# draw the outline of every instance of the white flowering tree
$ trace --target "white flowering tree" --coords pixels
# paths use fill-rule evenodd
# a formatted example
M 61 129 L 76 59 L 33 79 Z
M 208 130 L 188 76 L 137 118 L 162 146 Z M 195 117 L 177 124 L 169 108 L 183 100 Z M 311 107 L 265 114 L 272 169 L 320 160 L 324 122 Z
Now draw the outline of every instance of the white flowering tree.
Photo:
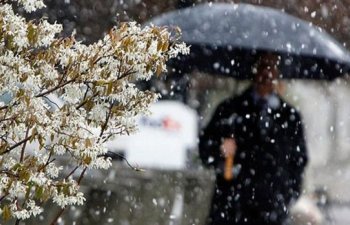
M 57 38 L 63 27 L 58 24 L 50 24 L 44 19 L 36 21 L 27 21 L 22 17 L 14 13 L 11 5 L 2 3 L 0 7 L 0 213 L 3 220 L 14 218 L 17 222 L 38 215 L 43 211 L 42 204 L 50 199 L 64 210 L 67 206 L 84 203 L 84 196 L 79 190 L 79 185 L 87 169 L 108 169 L 111 165 L 111 159 L 103 156 L 107 151 L 104 143 L 109 139 L 135 131 L 135 116 L 141 113 L 147 113 L 149 105 L 157 100 L 158 94 L 137 89 L 133 82 L 148 79 L 154 74 L 159 74 L 166 71 L 165 62 L 180 53 L 188 53 L 188 48 L 183 44 L 171 39 L 170 33 L 163 28 L 153 27 L 141 28 L 134 23 L 128 23 L 112 29 L 102 40 L 90 45 L 86 45 L 74 39 L 74 35 L 64 38 Z M 28 12 L 44 7 L 42 0 L 12 0 L 18 3 Z M 67 156 L 74 169 L 69 173 L 63 174 L 62 167 L 56 157 Z

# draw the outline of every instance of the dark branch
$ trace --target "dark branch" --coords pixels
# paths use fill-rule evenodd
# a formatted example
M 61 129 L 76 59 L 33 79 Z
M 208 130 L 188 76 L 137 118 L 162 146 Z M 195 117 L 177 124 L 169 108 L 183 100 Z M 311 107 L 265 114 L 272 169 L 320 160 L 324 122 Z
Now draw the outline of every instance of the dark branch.
M 21 141 L 10 147 L 6 150 L 5 151 L 0 153 L 0 155 L 2 155 L 6 154 L 10 152 L 15 148 L 25 143 L 32 138 L 33 135 L 32 135 L 30 136 L 29 136 Z
M 23 162 L 25 149 L 27 142 L 29 139 L 28 140 L 24 142 L 22 147 L 20 159 L 20 162 Z M 28 136 L 30 128 L 28 126 L 26 132 L 25 137 L 27 140 Z
M 53 88 L 43 92 L 35 96 L 36 97 L 42 97 L 59 89 L 70 83 L 74 82 L 77 79 L 72 79 L 68 81 L 67 81 L 64 83 Z
M 110 118 L 112 114 L 112 112 L 113 104 L 111 104 L 109 108 L 109 110 L 106 116 L 106 118 L 105 122 L 102 127 L 101 130 L 99 137 L 100 138 L 102 138 L 104 132 L 107 128 L 108 123 Z
M 57 103 L 56 103 L 51 100 L 46 96 L 43 96 L 43 98 L 44 98 L 49 101 L 49 102 L 53 104 L 59 109 L 60 109 L 60 108 Z
M 144 170 L 131 165 L 125 157 L 121 154 L 110 151 L 109 150 L 106 154 L 98 156 L 100 157 L 104 157 L 106 158 L 110 157 L 113 161 L 113 159 L 121 159 L 125 161 L 130 168 L 136 171 L 144 171 Z

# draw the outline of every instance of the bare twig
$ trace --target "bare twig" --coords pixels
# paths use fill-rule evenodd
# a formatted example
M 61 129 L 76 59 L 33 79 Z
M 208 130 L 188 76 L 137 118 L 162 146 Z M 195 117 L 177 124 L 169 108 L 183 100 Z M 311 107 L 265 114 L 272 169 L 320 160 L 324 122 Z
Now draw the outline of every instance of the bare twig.
M 125 161 L 128 166 L 132 169 L 136 171 L 140 171 L 138 172 L 144 171 L 144 170 L 134 166 L 130 164 L 128 160 L 122 155 L 121 154 L 110 151 L 108 151 L 105 155 L 101 155 L 98 157 L 109 157 L 113 159 L 113 158 L 117 158 L 117 157 Z
M 66 208 L 65 206 L 64 208 L 63 208 L 58 212 L 53 220 L 50 224 L 51 225 L 56 225 L 57 224 L 57 220 L 61 217 Z
M 17 147 L 25 143 L 32 138 L 33 135 L 32 135 L 30 136 L 29 136 L 21 141 L 8 148 L 8 149 L 3 152 L 0 153 L 0 155 L 2 155 L 6 154 L 10 152 Z
M 104 138 L 102 143 L 106 143 L 113 135 L 120 135 L 124 133 L 125 131 L 128 135 L 130 133 L 128 133 L 126 128 L 120 125 L 116 127 L 114 127 L 114 131 L 116 129 L 120 129 L 116 132 L 112 132 L 112 131 L 108 133 L 105 133 L 107 136 Z
M 5 106 L 0 107 L 0 111 L 8 108 L 10 106 L 5 105 Z
M 12 177 L 20 177 L 18 175 L 14 174 L 7 170 L 3 170 L 1 171 L 0 172 L 1 173 L 2 173 Z
M 119 80 L 120 80 L 128 76 L 136 73 L 137 72 L 133 71 L 133 68 L 131 68 L 128 70 L 116 79 Z
M 99 137 L 101 139 L 104 133 L 107 128 L 108 123 L 110 118 L 112 114 L 112 112 L 113 104 L 110 104 L 109 110 L 106 116 L 106 118 L 105 122 L 101 128 L 101 131 Z M 99 143 L 99 140 L 98 141 Z
M 90 89 L 89 83 L 85 83 L 86 87 L 87 87 L 85 92 L 84 95 L 82 103 L 77 106 L 76 109 L 78 109 L 84 105 L 87 101 L 87 95 Z
M 78 126 L 79 128 L 84 130 L 91 134 L 92 136 L 93 134 L 93 132 L 92 132 L 86 128 L 82 127 L 83 126 Z
M 74 78 L 72 79 L 67 81 L 62 84 L 58 85 L 55 87 L 41 93 L 35 96 L 36 97 L 43 97 L 43 96 L 53 92 L 61 88 L 70 83 L 74 82 L 76 79 Z
M 24 142 L 22 147 L 20 159 L 20 162 L 23 162 L 25 149 L 27 143 L 29 139 L 28 140 Z M 28 137 L 29 131 L 30 129 L 28 125 L 25 136 L 26 140 Z
M 76 166 L 65 178 L 66 179 L 68 179 L 79 167 L 80 166 Z
M 56 103 L 51 100 L 46 96 L 43 96 L 43 98 L 44 98 L 49 101 L 49 102 L 53 104 L 59 109 L 60 109 L 60 108 L 57 103 Z
M 50 150 L 49 156 L 48 159 L 47 159 L 45 164 L 38 168 L 38 172 L 43 171 L 48 165 L 56 160 L 55 158 L 53 159 L 51 159 L 53 152 L 53 150 Z
M 10 194 L 8 193 L 5 194 L 5 195 L 0 198 L 0 202 L 4 199 Z
M 80 175 L 80 177 L 79 177 L 77 182 L 78 184 L 79 186 L 84 176 L 87 169 L 87 167 L 85 167 Z
M 101 93 L 97 92 L 95 94 L 88 99 L 85 100 L 80 103 L 76 108 L 77 110 L 81 108 L 83 106 L 90 100 L 91 100 L 100 94 Z
M 11 117 L 2 119 L 0 119 L 0 123 L 5 121 L 17 119 L 16 118 L 15 116 Z

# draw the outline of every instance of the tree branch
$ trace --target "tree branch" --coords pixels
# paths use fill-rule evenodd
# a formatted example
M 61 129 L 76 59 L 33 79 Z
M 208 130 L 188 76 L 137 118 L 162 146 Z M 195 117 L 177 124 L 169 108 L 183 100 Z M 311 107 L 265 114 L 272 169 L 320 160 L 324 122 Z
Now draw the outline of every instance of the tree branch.
M 4 199 L 9 195 L 9 193 L 5 193 L 7 194 L 3 194 L 5 195 L 0 198 L 0 202 Z
M 10 152 L 15 148 L 25 143 L 32 138 L 33 135 L 32 135 L 30 136 L 29 136 L 21 141 L 10 147 L 6 150 L 5 151 L 0 153 L 0 155 L 2 155 L 6 154 Z
M 28 140 L 24 142 L 22 148 L 21 153 L 20 160 L 21 164 L 23 162 L 25 149 L 27 142 L 29 139 Z M 29 138 L 28 137 L 29 132 L 30 128 L 28 126 L 27 128 L 25 136 L 25 139 Z
M 78 109 L 84 105 L 87 101 L 87 95 L 90 89 L 89 83 L 85 83 L 86 87 L 87 87 L 85 92 L 84 95 L 82 103 L 81 103 L 75 108 Z
M 102 138 L 104 132 L 107 128 L 108 123 L 111 115 L 112 115 L 112 112 L 113 104 L 110 104 L 109 110 L 106 116 L 106 118 L 105 122 L 101 128 L 101 132 L 100 133 L 99 138 Z
M 79 186 L 84 176 L 87 169 L 87 167 L 85 167 L 80 175 L 80 178 L 79 176 L 77 183 L 78 181 L 78 184 Z
M 43 92 L 35 96 L 36 97 L 43 97 L 43 96 L 53 92 L 61 88 L 70 83 L 74 82 L 77 79 L 74 79 L 76 78 L 72 79 L 60 85 L 57 85 L 57 86 L 53 88 Z
M 57 220 L 61 217 L 66 208 L 67 207 L 65 207 L 61 209 L 57 214 L 53 220 L 50 224 L 51 225 L 56 225 L 57 224 Z
M 53 159 L 51 159 L 53 152 L 53 151 L 51 148 L 47 161 L 46 159 L 46 163 L 40 167 L 38 167 L 38 172 L 43 171 L 48 165 L 56 160 L 55 158 Z
M 88 101 L 93 99 L 94 98 L 99 95 L 99 92 L 96 93 L 88 99 L 85 100 L 79 104 L 76 108 L 77 110 L 84 106 Z
M 106 154 L 98 156 L 99 157 L 109 157 L 113 159 L 119 158 L 125 161 L 128 166 L 132 169 L 136 171 L 144 171 L 144 170 L 134 166 L 130 164 L 128 160 L 122 155 L 121 154 L 110 151 L 109 150 Z
M 76 166 L 65 178 L 66 179 L 68 179 L 79 167 L 80 166 Z
M 19 225 L 19 224 L 21 220 L 20 219 L 16 219 L 15 224 L 15 225 Z
M 57 103 L 56 103 L 51 100 L 46 96 L 43 96 L 43 98 L 47 99 L 50 103 L 54 104 L 59 110 L 60 108 Z
M 11 117 L 2 119 L 0 119 L 0 123 L 5 121 L 12 120 L 16 118 L 16 116 Z
M 0 111 L 8 108 L 10 106 L 5 105 L 5 106 L 0 107 Z
M 136 72 L 131 69 L 133 68 L 131 68 L 123 74 L 119 77 L 118 76 L 117 80 L 120 80 L 126 77 L 135 73 Z

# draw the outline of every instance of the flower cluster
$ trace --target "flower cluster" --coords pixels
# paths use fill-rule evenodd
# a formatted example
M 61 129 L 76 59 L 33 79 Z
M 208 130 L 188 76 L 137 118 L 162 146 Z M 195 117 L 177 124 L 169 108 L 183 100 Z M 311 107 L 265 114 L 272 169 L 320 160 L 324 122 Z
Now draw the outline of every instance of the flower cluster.
M 50 199 L 62 208 L 74 204 L 83 204 L 84 200 L 83 194 L 79 190 L 80 181 L 87 169 L 108 169 L 111 164 L 110 158 L 103 157 L 107 151 L 105 141 L 135 131 L 135 116 L 148 112 L 149 105 L 157 100 L 158 94 L 148 91 L 141 91 L 134 85 L 135 81 L 150 79 L 155 74 L 166 72 L 165 62 L 181 53 L 188 53 L 188 48 L 176 40 L 170 40 L 170 34 L 166 29 L 157 27 L 141 27 L 135 23 L 126 23 L 114 28 L 101 40 L 89 46 L 75 40 L 74 36 L 63 38 L 56 37 L 63 30 L 60 24 L 50 24 L 45 20 L 27 22 L 25 19 L 15 14 L 11 6 L 3 3 L 0 8 L 0 212 L 3 219 L 15 218 L 21 220 L 40 214 L 43 210 L 39 205 Z M 44 6 L 42 0 L 16 0 L 28 13 Z M 71 172 L 63 173 L 63 167 L 58 159 L 62 157 L 69 161 L 69 165 L 73 165 Z

